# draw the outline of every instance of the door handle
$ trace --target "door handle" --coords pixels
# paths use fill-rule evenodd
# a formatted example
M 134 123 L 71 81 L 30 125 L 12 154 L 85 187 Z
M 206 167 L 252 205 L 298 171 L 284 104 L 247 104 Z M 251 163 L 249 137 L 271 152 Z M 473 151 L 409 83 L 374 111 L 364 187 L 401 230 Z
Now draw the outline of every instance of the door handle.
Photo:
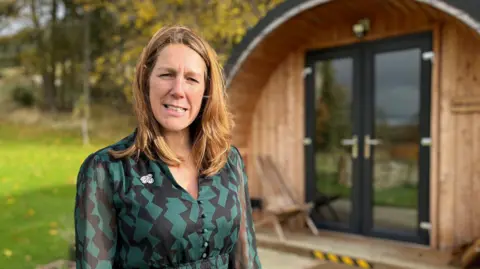
M 377 139 L 374 139 L 370 138 L 370 135 L 366 135 L 364 141 L 364 157 L 367 159 L 369 159 L 371 155 L 371 146 L 376 146 L 381 144 L 381 140 Z
M 351 146 L 351 155 L 353 159 L 356 159 L 358 156 L 358 138 L 355 134 L 351 139 L 343 139 L 341 140 L 341 144 L 344 146 Z

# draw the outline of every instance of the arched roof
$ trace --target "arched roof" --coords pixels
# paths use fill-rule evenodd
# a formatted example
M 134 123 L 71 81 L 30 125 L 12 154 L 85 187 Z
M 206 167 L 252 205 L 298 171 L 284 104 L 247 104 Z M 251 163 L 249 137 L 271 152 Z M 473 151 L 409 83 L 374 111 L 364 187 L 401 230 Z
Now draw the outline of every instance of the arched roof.
M 235 46 L 224 68 L 226 75 L 227 89 L 238 69 L 249 54 L 255 47 L 267 35 L 284 22 L 296 15 L 310 8 L 321 5 L 335 0 L 287 0 L 268 12 L 266 16 L 259 21 L 254 27 L 249 30 L 239 44 Z M 464 23 L 480 34 L 480 0 L 411 0 L 422 3 L 427 4 L 456 18 Z

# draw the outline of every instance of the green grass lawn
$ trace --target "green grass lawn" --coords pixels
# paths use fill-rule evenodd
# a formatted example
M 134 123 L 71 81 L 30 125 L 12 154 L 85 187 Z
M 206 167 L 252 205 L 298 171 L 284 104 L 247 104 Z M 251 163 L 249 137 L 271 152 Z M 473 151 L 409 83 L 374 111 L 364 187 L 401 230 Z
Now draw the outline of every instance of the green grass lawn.
M 0 267 L 11 269 L 33 268 L 37 265 L 68 257 L 69 244 L 73 242 L 73 214 L 76 178 L 80 164 L 88 154 L 128 133 L 122 133 L 117 137 L 103 141 L 93 140 L 94 144 L 85 148 L 81 144 L 81 138 L 78 131 L 54 131 L 31 126 L 17 126 L 0 122 L 0 206 L 2 210 L 0 216 Z
M 341 184 L 338 181 L 337 168 L 337 162 L 338 156 L 330 153 L 325 154 L 319 153 L 316 160 L 317 170 L 317 180 L 316 185 L 317 189 L 325 194 L 334 195 L 340 194 L 344 198 L 350 198 L 352 190 L 352 188 Z M 417 208 L 418 204 L 418 189 L 412 186 L 404 185 L 400 185 L 398 186 L 381 189 L 375 189 L 373 195 L 373 202 L 375 206 L 383 206 L 409 208 Z
M 375 206 L 385 206 L 392 207 L 411 208 L 416 209 L 418 205 L 417 189 L 407 186 L 399 186 L 375 191 L 374 196 L 374 201 L 373 202 Z M 332 176 L 320 174 L 321 180 L 317 180 L 317 189 L 325 194 L 332 195 L 340 194 L 344 198 L 350 199 L 352 190 L 352 188 L 341 185 Z

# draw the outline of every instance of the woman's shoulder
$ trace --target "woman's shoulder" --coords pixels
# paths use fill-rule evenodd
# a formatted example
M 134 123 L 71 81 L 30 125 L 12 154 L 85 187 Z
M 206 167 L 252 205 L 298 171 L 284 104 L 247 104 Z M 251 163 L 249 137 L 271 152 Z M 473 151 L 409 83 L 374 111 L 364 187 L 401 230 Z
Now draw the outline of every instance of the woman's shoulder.
M 228 157 L 229 160 L 234 162 L 237 161 L 241 161 L 242 157 L 240 151 L 235 145 L 231 145 L 229 150 Z
M 231 144 L 228 156 L 228 161 L 230 165 L 230 167 L 234 167 L 238 168 L 243 169 L 245 165 L 244 162 L 241 150 L 235 146 Z
M 81 165 L 80 171 L 95 167 L 101 167 L 99 166 L 106 167 L 110 163 L 118 161 L 111 156 L 109 152 L 112 150 L 117 151 L 126 149 L 131 146 L 134 142 L 134 137 L 135 131 L 127 136 L 115 142 L 97 150 L 89 154 L 84 160 Z

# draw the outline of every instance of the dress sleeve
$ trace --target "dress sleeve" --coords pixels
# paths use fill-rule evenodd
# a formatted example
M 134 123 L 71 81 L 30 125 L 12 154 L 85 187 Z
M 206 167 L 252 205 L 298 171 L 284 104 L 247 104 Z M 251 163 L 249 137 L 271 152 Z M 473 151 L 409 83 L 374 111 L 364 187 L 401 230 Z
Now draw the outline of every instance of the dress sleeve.
M 110 269 L 114 267 L 113 263 L 115 254 L 117 237 L 116 214 L 112 199 L 112 183 L 108 176 L 108 170 L 105 164 L 100 161 L 97 157 L 90 156 L 83 163 L 78 174 L 74 214 L 75 222 L 76 269 Z
M 248 179 L 245 170 L 244 163 L 240 154 L 236 148 L 236 157 L 235 166 L 236 174 L 239 178 L 239 190 L 238 194 L 241 206 L 241 220 L 238 240 L 234 250 L 233 260 L 232 264 L 234 269 L 262 269 L 257 249 L 255 229 L 252 217 L 252 211 L 249 194 L 248 185 Z

